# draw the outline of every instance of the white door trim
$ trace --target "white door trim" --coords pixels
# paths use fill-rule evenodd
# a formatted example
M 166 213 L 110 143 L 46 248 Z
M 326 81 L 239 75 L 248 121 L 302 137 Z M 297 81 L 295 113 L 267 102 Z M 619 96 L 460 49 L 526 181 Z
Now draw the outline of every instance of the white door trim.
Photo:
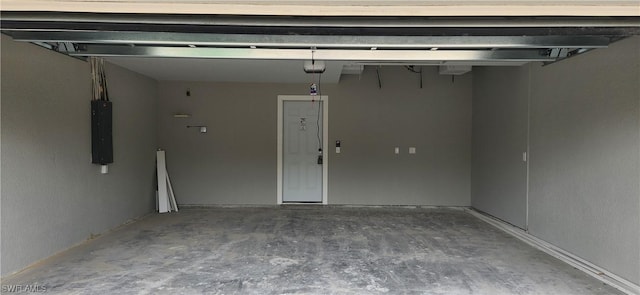
M 278 108 L 277 113 L 277 204 L 279 205 L 283 204 L 283 138 L 283 111 L 284 101 L 304 101 L 321 100 L 323 103 L 323 136 L 323 144 L 322 148 L 323 152 L 322 179 L 322 204 L 327 205 L 328 203 L 328 167 L 329 163 L 328 142 L 328 96 L 294 95 L 279 95 L 277 105 Z

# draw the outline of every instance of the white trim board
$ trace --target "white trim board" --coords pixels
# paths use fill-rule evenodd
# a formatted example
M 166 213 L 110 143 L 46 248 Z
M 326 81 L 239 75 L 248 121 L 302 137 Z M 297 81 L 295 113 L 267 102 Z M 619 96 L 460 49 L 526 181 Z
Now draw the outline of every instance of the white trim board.
M 158 208 L 159 213 L 165 213 L 170 211 L 170 206 L 168 194 L 167 178 L 167 174 L 165 158 L 165 151 L 159 149 L 156 153 L 156 160 L 157 162 L 156 166 L 157 170 L 157 174 Z
M 328 125 L 328 96 L 324 95 L 320 96 L 302 95 L 279 95 L 277 103 L 277 185 L 277 204 L 282 206 L 283 202 L 282 194 L 283 190 L 282 186 L 283 182 L 283 163 L 283 148 L 282 144 L 283 136 L 283 111 L 284 101 L 304 101 L 321 100 L 323 105 L 323 143 L 322 150 L 323 148 L 322 195 L 322 205 L 328 205 L 328 167 L 329 163 L 328 142 L 328 134 L 329 130 Z M 301 203 L 307 205 L 311 205 L 314 203 Z M 297 204 L 295 203 L 285 203 L 288 204 Z
M 157 182 L 158 185 L 156 193 L 156 201 L 157 209 L 159 213 L 164 213 L 174 211 L 178 211 L 177 204 L 172 186 L 166 167 L 165 150 L 158 150 L 156 153 Z
M 528 233 L 523 230 L 491 216 L 484 214 L 470 208 L 465 210 L 466 212 L 513 236 L 534 247 L 596 278 L 604 283 L 613 287 L 627 294 L 634 295 L 640 295 L 640 286 L 633 283 L 610 272 L 579 257 L 569 252 L 542 240 Z

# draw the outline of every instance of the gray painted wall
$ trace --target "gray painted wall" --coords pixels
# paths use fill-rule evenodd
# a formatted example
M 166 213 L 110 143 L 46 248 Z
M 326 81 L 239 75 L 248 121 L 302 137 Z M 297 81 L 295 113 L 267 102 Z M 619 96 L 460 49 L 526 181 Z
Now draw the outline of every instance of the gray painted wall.
M 452 84 L 451 77 L 438 75 L 435 68 L 425 68 L 424 89 L 419 89 L 419 76 L 401 67 L 384 67 L 381 71 L 383 88 L 379 90 L 375 70 L 369 67 L 361 76 L 345 76 L 340 83 L 323 85 L 322 94 L 329 96 L 329 204 L 406 205 L 451 205 L 468 206 L 470 202 L 471 75 L 459 76 Z M 276 204 L 276 139 L 277 95 L 284 95 L 308 94 L 308 84 L 248 84 L 226 83 L 161 82 L 158 119 L 160 146 L 167 151 L 167 166 L 180 204 Z M 195 129 L 187 129 L 185 125 L 208 125 L 208 133 L 202 135 Z M 334 154 L 334 141 L 342 139 L 342 154 Z M 172 114 L 182 112 L 193 114 L 189 119 L 173 118 Z M 417 147 L 417 155 L 408 155 L 408 146 Z M 395 146 L 401 147 L 401 155 L 395 155 L 393 151 Z M 185 96 L 188 88 L 192 96 Z
M 521 228 L 526 228 L 526 218 L 527 168 L 526 163 L 522 159 L 522 153 L 527 151 L 529 67 L 508 68 L 487 67 L 473 69 L 473 103 L 472 156 L 471 199 L 473 207 L 490 214 Z
M 484 80 L 491 85 L 475 86 L 477 90 L 503 87 L 509 83 L 519 84 L 531 77 L 530 87 L 511 86 L 513 93 L 490 91 L 485 93 L 498 95 L 502 101 L 530 95 L 529 176 L 529 230 L 531 234 L 604 268 L 636 284 L 640 284 L 640 37 L 635 37 L 612 44 L 608 49 L 597 50 L 545 67 L 535 64 L 519 69 L 496 69 L 484 70 L 475 79 Z M 479 139 L 487 132 L 500 134 L 500 150 L 522 142 L 521 137 L 508 139 L 505 127 L 497 127 L 499 132 L 485 130 L 497 120 L 491 115 L 502 116 L 503 108 L 479 105 L 489 97 L 473 97 L 479 100 L 474 106 L 474 131 L 485 133 L 474 134 L 473 186 L 472 199 L 473 206 L 502 218 L 510 220 L 507 202 L 515 198 L 521 203 L 524 196 L 518 193 L 496 192 L 505 195 L 492 196 L 475 184 L 486 179 L 498 179 L 511 171 L 510 166 L 492 164 L 492 153 L 487 153 L 477 142 L 486 143 L 490 139 Z M 499 124 L 520 126 L 522 119 L 511 115 Z M 476 172 L 492 173 L 490 176 L 479 176 Z M 504 80 L 490 78 L 503 75 Z
M 615 43 L 605 50 L 598 50 L 546 67 L 532 66 L 530 148 L 531 152 L 529 205 L 530 211 L 529 229 L 532 234 L 605 268 L 635 283 L 640 284 L 640 52 L 640 38 L 636 37 Z
M 330 101 L 329 126 L 330 147 L 337 140 L 342 140 L 342 154 L 331 154 L 329 176 L 329 202 L 340 204 L 413 205 L 437 205 L 470 206 L 471 101 L 472 89 L 472 74 L 457 76 L 454 83 L 450 76 L 438 75 L 435 67 L 424 67 L 423 88 L 419 89 L 419 75 L 409 72 L 402 67 L 385 68 L 381 70 L 382 89 L 378 89 L 376 73 L 372 68 L 361 76 L 345 76 L 336 89 L 329 92 Z M 417 147 L 417 153 L 413 155 L 407 154 L 410 146 Z M 393 153 L 395 146 L 400 146 L 400 156 Z
M 152 211 L 155 206 L 154 169 L 156 141 L 156 108 L 157 82 L 145 77 L 112 65 L 106 66 L 111 99 L 114 103 L 114 162 L 109 168 L 109 174 L 101 175 L 98 166 L 90 163 L 90 112 L 91 86 L 89 65 L 85 62 L 46 50 L 34 45 L 15 42 L 2 34 L 1 141 L 2 145 L 1 168 L 4 172 L 1 179 L 2 276 L 7 275 L 86 239 L 93 234 L 98 234 L 134 218 Z

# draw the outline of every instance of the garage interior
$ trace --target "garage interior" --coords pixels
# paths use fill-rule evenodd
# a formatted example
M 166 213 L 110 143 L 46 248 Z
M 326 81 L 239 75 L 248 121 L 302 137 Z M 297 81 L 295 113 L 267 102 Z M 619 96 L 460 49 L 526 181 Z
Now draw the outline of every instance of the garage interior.
M 142 294 L 640 294 L 640 5 L 635 1 L 563 1 L 553 4 L 528 1 L 462 1 L 454 6 L 441 1 L 338 1 L 319 4 L 303 1 L 185 1 L 181 3 L 137 1 L 6 1 L 2 1 L 1 80 L 1 208 L 0 263 L 3 294 L 27 289 L 62 294 L 108 293 Z M 286 170 L 287 122 L 282 106 L 303 98 L 315 117 L 297 122 L 292 130 L 312 135 L 321 200 L 309 202 L 287 201 L 288 178 L 300 174 Z M 113 162 L 105 166 L 92 163 L 91 103 L 93 88 L 89 57 L 104 58 L 109 100 L 113 103 Z M 179 212 L 157 213 L 156 150 L 166 150 L 166 161 Z

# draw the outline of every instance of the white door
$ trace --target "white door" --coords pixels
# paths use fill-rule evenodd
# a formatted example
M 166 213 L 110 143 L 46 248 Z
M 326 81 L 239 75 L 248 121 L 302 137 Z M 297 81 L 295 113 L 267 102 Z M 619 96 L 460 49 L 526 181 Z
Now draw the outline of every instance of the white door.
M 282 140 L 283 150 L 283 165 L 282 202 L 322 202 L 323 161 L 322 156 L 323 123 L 322 102 L 316 101 L 283 101 L 283 136 Z

